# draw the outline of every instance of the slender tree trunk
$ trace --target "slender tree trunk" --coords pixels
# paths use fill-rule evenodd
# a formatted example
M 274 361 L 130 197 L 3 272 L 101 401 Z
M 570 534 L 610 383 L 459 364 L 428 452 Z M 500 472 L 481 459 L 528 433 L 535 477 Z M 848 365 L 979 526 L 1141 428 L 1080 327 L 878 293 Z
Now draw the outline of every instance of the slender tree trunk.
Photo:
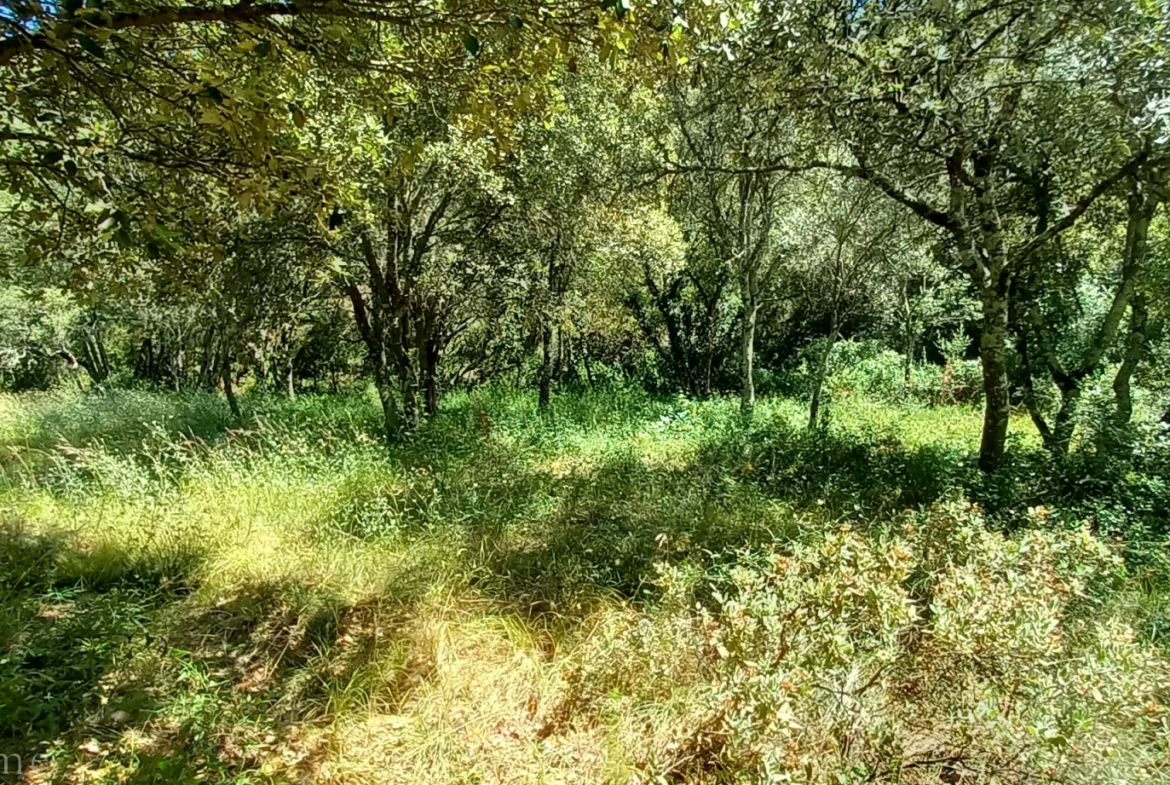
M 749 413 L 753 410 L 756 400 L 754 373 L 754 345 L 759 306 L 758 297 L 758 284 L 754 267 L 749 264 L 741 276 L 741 295 L 744 311 L 744 322 L 742 334 L 742 367 L 741 411 Z
M 547 324 L 542 327 L 541 338 L 542 362 L 540 371 L 538 404 L 542 408 L 548 407 L 551 400 L 551 386 L 553 373 L 552 330 Z
M 558 326 L 556 329 L 556 338 L 555 342 L 556 348 L 554 367 L 554 381 L 561 385 L 566 384 L 566 357 L 564 332 L 562 327 Z
M 554 328 L 549 314 L 542 314 L 541 337 L 542 364 L 540 372 L 538 405 L 543 409 L 550 404 L 552 383 L 556 374 L 560 356 L 560 345 L 554 346 L 554 329 L 559 334 L 559 327 Z M 553 243 L 550 247 L 547 266 L 547 282 L 548 290 L 553 306 L 559 307 L 566 287 L 566 271 L 564 265 L 558 264 L 561 237 L 559 231 Z
M 296 401 L 295 372 L 295 361 L 297 352 L 293 344 L 293 334 L 291 330 L 284 332 L 283 341 L 285 349 L 284 356 L 284 378 L 287 395 L 290 400 Z
M 346 292 L 351 302 L 356 323 L 367 349 L 370 362 L 373 367 L 375 385 L 383 411 L 384 433 L 388 447 L 394 444 L 401 434 L 403 424 L 395 393 L 395 380 L 391 370 L 389 340 L 383 312 L 375 312 L 372 319 L 362 293 L 355 282 L 350 281 L 346 287 Z M 371 255 L 367 241 L 365 250 Z
M 749 412 L 753 409 L 756 401 L 756 394 L 754 380 L 754 341 L 758 314 L 758 310 L 754 303 L 746 307 L 742 340 L 743 376 L 741 394 L 741 410 Z
M 1088 335 L 1087 348 L 1077 364 L 1066 369 L 1056 351 L 1033 287 L 1026 287 L 1028 325 L 1035 336 L 1044 355 L 1049 374 L 1061 392 L 1061 403 L 1051 430 L 1044 422 L 1043 416 L 1033 402 L 1029 402 L 1029 409 L 1047 448 L 1060 459 L 1067 456 L 1074 436 L 1084 380 L 1097 372 L 1120 327 L 1127 307 L 1141 322 L 1137 360 L 1131 366 L 1120 371 L 1114 382 L 1118 405 L 1117 414 L 1128 421 L 1130 404 L 1128 378 L 1144 350 L 1144 303 L 1131 308 L 1131 303 L 1141 295 L 1137 288 L 1147 252 L 1150 223 L 1162 198 L 1160 189 L 1145 181 L 1134 181 L 1128 200 L 1126 240 L 1121 267 L 1122 281 L 1100 326 Z
M 913 379 L 914 353 L 916 349 L 914 337 L 910 336 L 907 340 L 904 348 L 905 352 L 905 359 L 903 371 L 903 379 L 904 387 L 908 390 L 911 388 Z
M 437 341 L 430 337 L 425 343 L 424 348 L 425 356 L 423 360 L 425 392 L 425 407 L 428 415 L 435 415 L 438 411 L 439 388 L 438 367 L 440 356 L 440 350 Z
M 1069 377 L 1065 384 L 1060 386 L 1061 402 L 1054 422 L 1050 447 L 1055 456 L 1065 458 L 1069 452 L 1076 424 L 1082 390 L 1082 382 L 1080 378 Z
M 221 353 L 220 372 L 224 391 L 232 414 L 236 419 L 242 416 L 240 407 L 235 393 L 233 381 L 232 364 L 226 341 L 225 340 L 223 349 Z
M 825 348 L 820 358 L 810 403 L 808 427 L 811 431 L 817 427 L 823 388 L 827 375 L 832 352 L 834 348 L 838 333 L 837 319 L 835 313 L 831 323 L 830 331 Z
M 399 409 L 394 390 L 394 380 L 386 363 L 382 362 L 380 368 L 375 369 L 375 384 L 383 410 L 384 434 L 389 446 L 398 440 L 402 430 L 402 417 Z
M 1046 447 L 1051 443 L 1053 435 L 1048 423 L 1037 399 L 1034 382 L 1035 370 L 1033 366 L 1033 354 L 1026 329 L 1022 327 L 1017 332 L 1016 349 L 1021 361 L 1021 370 L 1020 379 L 1023 389 L 1023 401 L 1029 413 L 1031 419 Z

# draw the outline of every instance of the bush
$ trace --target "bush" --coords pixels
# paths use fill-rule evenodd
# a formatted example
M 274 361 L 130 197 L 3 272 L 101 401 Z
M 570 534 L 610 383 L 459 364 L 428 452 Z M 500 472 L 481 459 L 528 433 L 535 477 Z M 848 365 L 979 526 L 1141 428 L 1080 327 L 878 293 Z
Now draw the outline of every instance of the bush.
M 927 363 L 913 363 L 907 380 L 905 355 L 884 347 L 878 340 L 849 340 L 839 341 L 834 348 L 826 381 L 827 394 L 837 397 L 859 396 L 891 402 L 913 400 L 941 405 L 975 403 L 982 398 L 982 376 L 979 362 L 958 357 L 949 359 L 944 366 Z M 757 372 L 757 391 L 762 395 L 780 395 L 805 399 L 811 394 L 818 351 L 823 351 L 823 343 L 816 342 L 804 351 L 798 364 L 780 371 L 761 369 Z
M 906 518 L 901 528 L 866 536 L 843 526 L 815 543 L 739 554 L 704 578 L 687 566 L 661 569 L 659 581 L 665 598 L 657 609 L 604 625 L 581 651 L 573 676 L 578 709 L 591 706 L 615 722 L 614 735 L 645 780 L 672 773 L 693 782 L 824 782 L 1053 781 L 1095 783 L 1149 781 L 1159 763 L 1159 747 L 1147 745 L 1167 718 L 1159 698 L 1170 685 L 1166 662 L 1099 598 L 1115 590 L 1121 563 L 1103 542 L 1084 529 L 1045 531 L 1041 513 L 1030 531 L 1014 536 L 988 531 L 978 508 L 952 502 Z
M 0 385 L 9 390 L 46 390 L 56 385 L 68 365 L 59 354 L 67 346 L 70 327 L 78 315 L 78 307 L 62 292 L 48 291 L 35 295 L 11 286 L 0 286 Z

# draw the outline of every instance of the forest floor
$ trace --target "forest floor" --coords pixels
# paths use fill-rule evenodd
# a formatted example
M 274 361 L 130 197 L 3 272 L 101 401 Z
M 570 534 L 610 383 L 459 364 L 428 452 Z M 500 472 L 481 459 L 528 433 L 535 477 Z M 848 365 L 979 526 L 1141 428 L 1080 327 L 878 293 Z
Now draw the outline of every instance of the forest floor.
M 746 424 L 731 400 L 656 399 L 634 391 L 560 396 L 542 413 L 529 395 L 492 391 L 452 395 L 414 439 L 386 454 L 372 397 L 244 398 L 246 418 L 235 423 L 220 400 L 208 394 L 34 394 L 0 397 L 0 747 L 13 782 L 199 782 L 538 783 L 790 781 L 802 782 L 1153 781 L 1167 777 L 1165 601 L 1157 583 L 1124 566 L 1116 548 L 1024 496 L 1007 517 L 1030 523 L 1003 534 L 963 499 L 999 492 L 970 480 L 981 415 L 974 409 L 834 400 L 827 429 L 806 434 L 801 402 L 766 399 Z M 1016 418 L 1015 450 L 1036 449 L 1026 418 Z

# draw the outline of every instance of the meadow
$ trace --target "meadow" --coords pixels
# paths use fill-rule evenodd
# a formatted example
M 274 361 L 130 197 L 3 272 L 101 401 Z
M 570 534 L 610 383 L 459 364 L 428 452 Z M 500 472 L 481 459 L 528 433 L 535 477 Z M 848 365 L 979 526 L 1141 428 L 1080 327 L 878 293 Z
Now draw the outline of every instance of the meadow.
M 1138 459 L 1112 463 L 1085 447 L 1055 471 L 1024 416 L 1013 421 L 1012 465 L 989 481 L 973 469 L 981 419 L 977 408 L 840 399 L 823 429 L 806 431 L 803 402 L 769 397 L 745 421 L 733 399 L 698 401 L 622 389 L 559 395 L 542 411 L 531 394 L 491 389 L 451 394 L 413 438 L 386 451 L 374 396 L 245 396 L 238 421 L 214 394 L 123 392 L 0 395 L 0 753 L 8 755 L 10 781 L 88 783 L 295 783 L 1169 782 L 1170 594 L 1164 590 L 1167 445 L 1153 436 Z

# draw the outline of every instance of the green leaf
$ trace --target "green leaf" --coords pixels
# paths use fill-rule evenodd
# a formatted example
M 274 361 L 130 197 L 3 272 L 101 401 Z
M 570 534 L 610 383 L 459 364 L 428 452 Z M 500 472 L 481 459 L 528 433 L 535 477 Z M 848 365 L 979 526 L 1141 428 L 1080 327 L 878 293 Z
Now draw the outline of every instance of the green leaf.
M 81 35 L 78 40 L 81 47 L 89 53 L 98 58 L 104 58 L 104 52 L 100 44 L 93 38 L 86 35 Z
M 465 49 L 471 57 L 477 56 L 481 49 L 481 44 L 477 37 L 471 34 L 468 34 L 463 41 Z

